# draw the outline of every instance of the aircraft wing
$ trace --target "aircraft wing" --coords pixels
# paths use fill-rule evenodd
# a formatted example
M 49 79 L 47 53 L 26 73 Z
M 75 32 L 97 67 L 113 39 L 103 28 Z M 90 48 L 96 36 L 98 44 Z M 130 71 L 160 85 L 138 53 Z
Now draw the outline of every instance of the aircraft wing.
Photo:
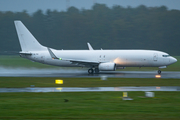
M 52 59 L 56 59 L 65 61 L 69 61 L 73 63 L 71 64 L 81 65 L 90 66 L 94 66 L 99 65 L 100 62 L 95 61 L 81 60 L 68 59 L 64 58 L 59 58 L 55 56 L 55 55 L 50 48 L 47 48 L 52 58 Z
M 95 61 L 92 61 L 80 60 L 67 59 L 63 59 L 61 60 L 68 61 L 72 62 L 72 64 L 80 65 L 89 66 L 95 66 L 99 65 L 99 62 Z

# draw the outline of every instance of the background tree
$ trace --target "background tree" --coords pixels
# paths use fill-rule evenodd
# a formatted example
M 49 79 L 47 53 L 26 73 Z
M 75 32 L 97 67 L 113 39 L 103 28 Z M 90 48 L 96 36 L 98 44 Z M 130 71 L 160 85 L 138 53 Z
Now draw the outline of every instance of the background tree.
M 74 7 L 70 7 L 66 12 L 63 11 L 59 12 L 55 10 L 47 10 L 44 14 L 42 10 L 38 10 L 31 15 L 27 14 L 27 11 L 17 12 L 0 12 L 0 51 L 21 51 L 17 35 L 15 29 L 13 20 L 21 20 L 38 40 L 43 45 L 58 49 L 87 49 L 86 43 L 90 42 L 95 49 L 101 49 L 99 48 L 108 49 L 152 49 L 164 51 L 173 55 L 180 55 L 180 46 L 179 48 L 180 40 L 180 10 L 168 10 L 166 6 L 156 7 L 148 7 L 141 5 L 135 8 L 129 7 L 125 8 L 121 6 L 117 5 L 110 8 L 103 4 L 94 4 L 91 10 L 86 10 L 84 9 L 80 10 Z

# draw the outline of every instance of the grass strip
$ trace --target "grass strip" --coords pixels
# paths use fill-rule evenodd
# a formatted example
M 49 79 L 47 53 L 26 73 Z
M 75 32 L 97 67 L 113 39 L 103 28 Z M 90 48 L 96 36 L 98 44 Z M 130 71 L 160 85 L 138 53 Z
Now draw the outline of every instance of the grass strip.
M 147 98 L 143 97 L 145 92 L 128 92 L 129 96 L 135 100 L 129 101 L 123 101 L 121 97 L 122 97 L 122 92 L 75 92 L 71 93 L 70 91 L 66 93 L 0 93 L 0 119 L 44 119 L 42 120 L 51 119 L 98 119 L 108 120 L 117 119 L 126 119 L 145 120 L 143 119 L 150 120 L 155 119 L 162 120 L 179 119 L 180 117 L 179 110 L 180 112 L 180 92 L 155 92 L 156 97 L 152 98 Z M 69 101 L 65 103 L 64 99 L 68 99 Z

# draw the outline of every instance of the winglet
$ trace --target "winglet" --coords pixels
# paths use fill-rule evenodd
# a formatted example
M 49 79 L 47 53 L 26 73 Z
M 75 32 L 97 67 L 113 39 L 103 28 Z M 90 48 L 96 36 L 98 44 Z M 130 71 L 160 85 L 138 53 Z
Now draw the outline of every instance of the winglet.
M 52 59 L 56 59 L 63 60 L 60 58 L 56 57 L 54 53 L 52 52 L 50 48 L 47 48 L 52 58 Z
M 94 50 L 90 44 L 91 43 L 87 43 L 89 50 Z

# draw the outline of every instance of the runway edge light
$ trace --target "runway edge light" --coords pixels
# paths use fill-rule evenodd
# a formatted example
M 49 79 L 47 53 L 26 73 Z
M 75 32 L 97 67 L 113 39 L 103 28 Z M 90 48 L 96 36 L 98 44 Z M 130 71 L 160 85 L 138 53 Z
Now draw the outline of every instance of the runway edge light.
M 63 84 L 63 80 L 60 80 L 58 79 L 54 81 L 56 82 L 54 83 L 59 84 Z
M 161 78 L 161 75 L 155 75 L 155 78 Z

